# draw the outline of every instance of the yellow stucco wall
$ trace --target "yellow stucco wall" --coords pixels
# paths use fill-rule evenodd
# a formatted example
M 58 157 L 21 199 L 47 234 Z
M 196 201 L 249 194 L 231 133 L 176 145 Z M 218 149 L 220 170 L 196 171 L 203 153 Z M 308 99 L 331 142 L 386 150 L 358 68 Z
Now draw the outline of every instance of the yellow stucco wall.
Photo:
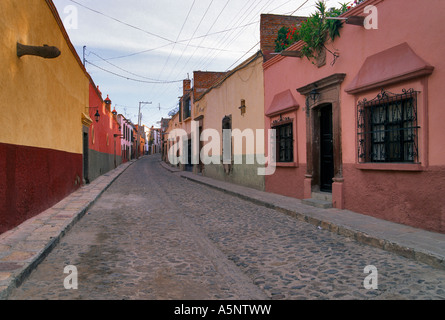
M 239 70 L 237 70 L 216 87 L 212 89 L 199 101 L 195 103 L 195 108 L 204 116 L 203 129 L 216 129 L 222 136 L 222 121 L 225 116 L 232 116 L 232 129 L 238 129 L 242 131 L 249 129 L 264 129 L 264 85 L 263 78 L 262 57 L 260 56 L 245 66 L 241 65 Z M 242 116 L 240 110 L 241 100 L 245 100 L 246 104 L 246 113 Z M 264 146 L 259 150 L 255 150 L 257 154 L 264 154 Z M 246 148 L 244 144 L 243 149 L 243 154 L 246 154 Z
M 0 103 L 1 107 L 0 128 L 0 142 L 10 144 L 52 149 L 74 153 L 82 153 L 82 128 L 81 115 L 85 112 L 89 102 L 88 87 L 89 81 L 78 61 L 70 49 L 54 16 L 45 0 L 29 0 L 25 1 L 9 0 L 1 0 L 0 5 L 0 71 Z M 16 52 L 16 46 L 17 42 L 27 45 L 41 46 L 45 44 L 58 47 L 62 53 L 57 59 L 46 59 L 34 56 L 25 56 L 18 58 Z

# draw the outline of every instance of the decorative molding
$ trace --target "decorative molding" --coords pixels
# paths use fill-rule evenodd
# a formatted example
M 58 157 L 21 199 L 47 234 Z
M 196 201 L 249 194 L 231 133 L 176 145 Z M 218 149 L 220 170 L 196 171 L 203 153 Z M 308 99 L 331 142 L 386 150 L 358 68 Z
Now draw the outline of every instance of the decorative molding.
M 374 89 L 379 88 L 387 87 L 393 84 L 416 78 L 428 76 L 434 71 L 434 67 L 426 62 L 414 52 L 406 42 L 371 56 L 367 58 L 356 76 L 345 90 L 349 94 L 355 94 Z
M 299 109 L 299 105 L 293 96 L 291 90 L 286 90 L 286 91 L 279 93 L 275 95 L 269 108 L 265 114 L 269 118 L 283 114 L 288 112 L 295 111 Z
M 82 124 L 87 127 L 90 127 L 93 122 L 93 121 L 89 116 L 84 113 L 82 113 L 81 118 Z
M 337 73 L 332 75 L 305 86 L 298 89 L 297 90 L 299 93 L 306 96 L 316 87 L 319 92 L 325 90 L 329 87 L 341 84 L 344 80 L 346 76 L 346 74 L 342 73 Z

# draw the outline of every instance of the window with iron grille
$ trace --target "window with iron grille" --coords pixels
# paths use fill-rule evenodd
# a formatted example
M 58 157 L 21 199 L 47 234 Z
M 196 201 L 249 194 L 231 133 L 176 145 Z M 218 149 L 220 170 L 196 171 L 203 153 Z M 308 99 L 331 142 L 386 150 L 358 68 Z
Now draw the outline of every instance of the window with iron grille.
M 282 125 L 272 128 L 276 130 L 277 152 L 277 162 L 285 163 L 294 161 L 293 148 L 293 124 L 291 123 Z
M 394 94 L 389 92 L 383 91 L 375 98 L 369 101 L 365 99 L 358 103 L 358 158 L 360 163 L 417 163 L 419 158 L 418 149 L 417 99 L 418 92 L 411 90 L 403 90 L 403 94 Z

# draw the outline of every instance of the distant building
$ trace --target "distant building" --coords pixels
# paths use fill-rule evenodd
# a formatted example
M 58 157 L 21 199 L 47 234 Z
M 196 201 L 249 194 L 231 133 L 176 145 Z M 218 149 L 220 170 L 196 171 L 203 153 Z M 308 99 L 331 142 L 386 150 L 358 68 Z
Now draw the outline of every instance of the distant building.
M 148 134 L 148 154 L 152 154 L 161 153 L 161 129 L 159 128 L 154 128 L 154 126 L 153 126 L 149 129 Z
M 118 119 L 111 109 L 111 101 L 108 96 L 104 101 L 101 93 L 91 79 L 89 88 L 90 92 L 90 100 L 89 109 L 90 117 L 93 121 L 90 127 L 88 146 L 89 150 L 87 157 L 84 161 L 89 164 L 84 179 L 87 183 L 117 167 L 122 163 L 121 148 L 121 139 Z
M 122 160 L 124 163 L 129 161 L 133 159 L 133 149 L 134 133 L 133 135 L 134 129 L 134 125 L 131 121 L 127 119 L 121 114 L 119 114 L 118 117 L 118 121 L 120 125 L 122 138 L 121 139 L 121 148 Z

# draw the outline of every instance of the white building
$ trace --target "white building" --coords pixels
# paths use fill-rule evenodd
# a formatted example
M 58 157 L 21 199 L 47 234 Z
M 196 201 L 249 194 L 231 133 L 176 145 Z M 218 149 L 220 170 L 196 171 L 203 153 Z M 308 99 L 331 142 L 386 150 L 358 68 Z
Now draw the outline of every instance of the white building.
M 133 123 L 129 120 L 125 118 L 122 114 L 118 114 L 118 121 L 120 125 L 122 137 L 121 141 L 122 153 L 122 161 L 125 162 L 132 160 L 135 157 L 134 152 L 133 143 L 135 138 L 134 135 L 134 131 L 135 127 Z
M 161 132 L 160 134 L 161 129 L 159 128 L 154 128 L 154 126 L 152 126 L 149 130 L 148 138 L 149 148 L 149 154 L 153 154 L 160 153 L 161 151 Z

